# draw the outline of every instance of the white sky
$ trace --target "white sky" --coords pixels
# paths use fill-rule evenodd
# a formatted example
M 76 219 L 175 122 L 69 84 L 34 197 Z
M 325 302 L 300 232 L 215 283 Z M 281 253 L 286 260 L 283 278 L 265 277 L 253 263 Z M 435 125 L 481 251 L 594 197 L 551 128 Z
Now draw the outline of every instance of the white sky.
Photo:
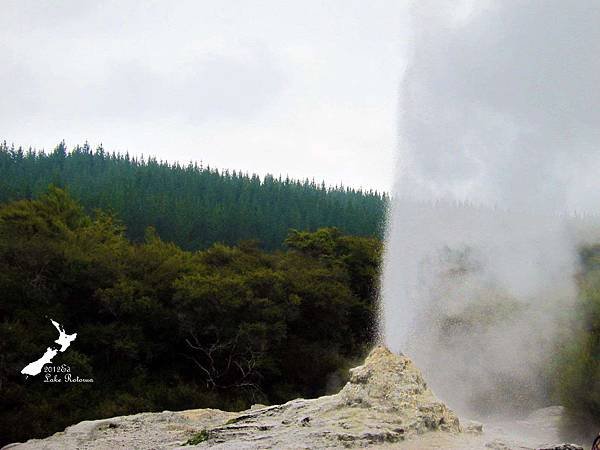
M 63 138 L 69 147 L 87 140 L 94 146 L 101 142 L 106 149 L 154 156 L 172 161 L 201 161 L 215 167 L 323 180 L 328 183 L 385 190 L 391 190 L 396 143 L 398 93 L 408 33 L 406 3 L 401 1 L 299 1 L 20 1 L 3 1 L 0 17 L 0 138 L 19 145 L 51 149 Z
M 585 0 L 462 0 L 462 8 L 457 15 L 457 3 L 440 0 L 418 0 L 411 12 L 411 58 L 401 93 L 402 121 L 398 126 L 403 139 L 398 148 L 403 168 L 398 174 L 396 191 L 426 199 L 449 196 L 473 202 L 529 211 L 576 212 L 599 215 L 600 208 L 600 2 Z

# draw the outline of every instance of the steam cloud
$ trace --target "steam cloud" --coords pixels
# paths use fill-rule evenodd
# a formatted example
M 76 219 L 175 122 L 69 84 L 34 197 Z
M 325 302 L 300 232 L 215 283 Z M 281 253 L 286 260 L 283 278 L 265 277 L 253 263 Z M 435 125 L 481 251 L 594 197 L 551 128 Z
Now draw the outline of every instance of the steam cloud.
M 596 189 L 600 163 L 600 87 L 600 2 L 528 1 L 507 0 L 500 2 L 416 2 L 413 8 L 413 40 L 411 60 L 402 87 L 399 159 L 387 238 L 382 291 L 382 337 L 393 350 L 407 352 L 425 372 L 436 393 L 457 409 L 490 412 L 507 408 L 524 409 L 544 402 L 548 361 L 559 330 L 567 324 L 575 296 L 574 275 L 577 269 L 578 221 L 572 218 L 575 211 L 594 214 L 600 210 L 600 189 Z

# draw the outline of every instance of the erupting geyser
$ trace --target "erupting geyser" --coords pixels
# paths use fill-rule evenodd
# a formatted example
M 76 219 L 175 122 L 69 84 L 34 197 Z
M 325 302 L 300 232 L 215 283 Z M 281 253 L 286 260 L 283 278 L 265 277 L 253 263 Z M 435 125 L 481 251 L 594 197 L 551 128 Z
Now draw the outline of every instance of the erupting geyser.
M 423 371 L 438 396 L 460 411 L 497 412 L 508 409 L 526 411 L 545 402 L 550 355 L 560 333 L 567 331 L 576 291 L 577 251 L 574 211 L 600 212 L 600 189 L 591 190 L 600 168 L 600 88 L 600 4 L 593 2 L 533 1 L 508 1 L 496 2 L 418 2 L 414 4 L 412 54 L 402 87 L 399 154 L 396 181 L 388 227 L 382 289 L 381 337 L 391 349 L 408 354 Z

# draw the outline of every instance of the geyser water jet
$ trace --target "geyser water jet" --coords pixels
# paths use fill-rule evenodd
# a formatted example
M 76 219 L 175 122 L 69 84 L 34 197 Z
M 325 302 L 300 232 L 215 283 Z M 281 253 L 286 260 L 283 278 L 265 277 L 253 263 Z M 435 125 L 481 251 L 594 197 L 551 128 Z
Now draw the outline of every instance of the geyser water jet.
M 385 342 L 392 350 L 405 352 L 421 367 L 437 394 L 459 410 L 495 413 L 502 411 L 526 410 L 546 402 L 550 362 L 559 333 L 567 329 L 576 293 L 577 243 L 570 211 L 600 211 L 600 194 L 594 172 L 599 168 L 600 80 L 600 4 L 585 2 L 537 1 L 509 1 L 456 3 L 420 1 L 414 4 L 412 54 L 402 86 L 399 155 L 388 229 L 381 294 L 381 331 Z

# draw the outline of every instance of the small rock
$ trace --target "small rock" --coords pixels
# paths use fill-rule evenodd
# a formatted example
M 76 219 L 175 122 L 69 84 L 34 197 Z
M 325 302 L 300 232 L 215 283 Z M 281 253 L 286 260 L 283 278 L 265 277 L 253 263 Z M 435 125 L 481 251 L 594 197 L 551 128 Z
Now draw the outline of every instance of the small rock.
M 483 431 L 483 424 L 477 421 L 472 420 L 462 421 L 462 428 L 463 432 L 468 433 L 477 434 L 481 434 Z

